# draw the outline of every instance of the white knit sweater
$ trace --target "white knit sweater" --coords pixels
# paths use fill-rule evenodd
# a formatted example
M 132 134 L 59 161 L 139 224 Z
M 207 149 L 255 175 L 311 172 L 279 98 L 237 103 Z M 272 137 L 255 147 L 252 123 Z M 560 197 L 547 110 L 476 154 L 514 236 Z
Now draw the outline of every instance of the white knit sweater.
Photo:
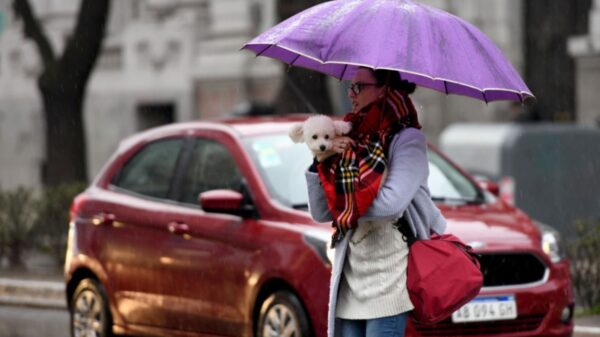
M 408 248 L 400 233 L 388 219 L 383 221 L 365 221 L 360 223 L 350 239 L 341 282 L 336 313 L 338 318 L 351 319 L 371 319 L 396 315 L 413 309 L 406 287 L 406 273 Z
M 368 211 L 359 221 L 392 221 L 405 214 L 413 232 L 420 239 L 428 239 L 430 231 L 443 234 L 446 226 L 446 222 L 440 211 L 433 202 L 427 186 L 428 164 L 426 151 L 427 145 L 424 134 L 418 129 L 407 128 L 396 135 L 390 145 L 389 156 L 388 175 Z M 343 240 L 336 245 L 334 261 L 332 265 L 328 319 L 328 337 L 336 337 L 340 335 L 339 325 L 340 319 L 336 319 L 337 313 L 339 292 L 344 272 L 348 250 L 350 246 L 349 241 L 354 230 L 350 230 Z M 313 172 L 306 172 L 306 176 L 309 195 L 309 209 L 313 218 L 320 222 L 327 222 L 332 220 L 318 174 Z

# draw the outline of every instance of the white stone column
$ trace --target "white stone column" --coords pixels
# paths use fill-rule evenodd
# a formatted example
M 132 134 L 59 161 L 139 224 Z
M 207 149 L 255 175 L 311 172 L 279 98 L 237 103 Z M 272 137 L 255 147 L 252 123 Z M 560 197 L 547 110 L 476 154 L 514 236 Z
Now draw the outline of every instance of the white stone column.
M 590 32 L 590 37 L 591 43 L 593 47 L 596 51 L 600 50 L 600 0 L 594 0 L 593 6 L 590 12 L 589 21 Z
M 600 0 L 594 0 L 592 8 L 589 14 L 589 35 L 571 37 L 568 41 L 568 53 L 575 59 L 576 69 L 576 119 L 579 124 L 600 127 L 600 112 L 597 108 L 600 104 L 600 96 L 596 93 L 600 85 Z

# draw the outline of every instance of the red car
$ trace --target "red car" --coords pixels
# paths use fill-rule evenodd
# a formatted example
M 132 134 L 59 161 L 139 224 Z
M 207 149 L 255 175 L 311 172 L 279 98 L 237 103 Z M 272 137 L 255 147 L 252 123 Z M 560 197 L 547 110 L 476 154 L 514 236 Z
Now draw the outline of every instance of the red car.
M 241 336 L 248 337 L 287 336 L 325 336 L 330 266 L 325 244 L 331 233 L 331 226 L 314 222 L 307 212 L 307 196 L 304 173 L 311 160 L 310 151 L 302 144 L 293 144 L 286 135 L 291 123 L 303 120 L 307 116 L 236 119 L 217 123 L 197 122 L 174 124 L 142 132 L 123 141 L 116 152 L 88 189 L 75 198 L 72 208 L 65 276 L 73 336 L 107 336 L 113 333 L 154 336 Z M 432 147 L 429 152 L 431 193 L 449 222 L 448 230 L 473 246 L 481 255 L 485 284 L 479 296 L 442 323 L 430 326 L 409 323 L 408 336 L 571 336 L 573 329 L 573 296 L 568 262 L 563 258 L 558 234 L 549 227 L 534 223 L 527 215 L 495 198 L 493 194 L 480 188 L 472 179 Z

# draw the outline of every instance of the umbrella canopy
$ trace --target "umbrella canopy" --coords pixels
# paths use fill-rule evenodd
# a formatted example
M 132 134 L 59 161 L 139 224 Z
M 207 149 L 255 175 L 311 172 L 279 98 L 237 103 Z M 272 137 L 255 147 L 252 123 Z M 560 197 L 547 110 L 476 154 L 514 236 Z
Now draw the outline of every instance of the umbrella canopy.
M 513 100 L 520 101 L 533 96 L 510 62 L 488 37 L 471 24 L 444 11 L 409 0 L 335 0 L 316 5 L 274 26 L 242 47 L 252 51 L 258 56 L 268 56 L 295 66 L 311 69 L 342 79 L 350 79 L 360 66 L 376 69 L 398 70 L 402 78 L 422 86 L 450 94 L 464 95 L 488 102 L 498 100 Z

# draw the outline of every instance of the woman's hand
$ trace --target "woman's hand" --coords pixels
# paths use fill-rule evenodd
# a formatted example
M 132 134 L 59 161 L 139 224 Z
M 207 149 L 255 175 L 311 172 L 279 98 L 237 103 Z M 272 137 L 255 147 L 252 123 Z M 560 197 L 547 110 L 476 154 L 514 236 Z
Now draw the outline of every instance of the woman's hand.
M 337 153 L 343 153 L 349 145 L 353 145 L 356 143 L 350 137 L 344 136 L 339 136 L 341 137 L 336 137 L 332 142 L 332 150 Z
M 328 158 L 333 155 L 343 153 L 349 145 L 354 145 L 354 141 L 350 138 L 345 136 L 337 137 L 332 141 L 332 147 L 328 151 L 322 152 L 316 154 L 316 159 L 320 162 Z

